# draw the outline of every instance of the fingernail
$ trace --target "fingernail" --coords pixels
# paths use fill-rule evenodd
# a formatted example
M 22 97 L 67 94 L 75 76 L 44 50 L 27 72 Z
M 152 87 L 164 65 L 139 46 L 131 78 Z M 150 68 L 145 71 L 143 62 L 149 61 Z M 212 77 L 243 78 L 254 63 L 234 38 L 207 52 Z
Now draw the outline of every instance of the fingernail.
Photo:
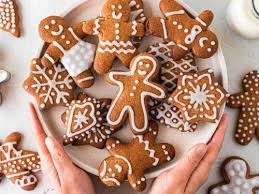
M 54 147 L 54 143 L 52 139 L 49 137 L 48 137 L 45 139 L 45 143 L 48 149 L 50 150 Z
M 198 156 L 203 157 L 207 151 L 208 147 L 206 144 L 201 144 L 199 145 L 198 145 L 195 151 L 196 151 L 197 155 L 200 155 Z

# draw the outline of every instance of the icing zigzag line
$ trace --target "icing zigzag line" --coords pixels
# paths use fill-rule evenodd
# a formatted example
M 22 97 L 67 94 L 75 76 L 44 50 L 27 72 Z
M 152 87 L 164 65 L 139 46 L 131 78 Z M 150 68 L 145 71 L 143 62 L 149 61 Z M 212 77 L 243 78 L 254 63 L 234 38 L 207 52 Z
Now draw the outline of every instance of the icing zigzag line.
M 140 143 L 144 143 L 145 145 L 145 150 L 149 151 L 151 153 L 148 155 L 156 161 L 153 163 L 153 166 L 157 166 L 158 162 L 159 162 L 159 158 L 155 157 L 155 150 L 151 149 L 150 150 L 149 144 L 150 142 L 149 141 L 145 141 L 142 135 L 140 135 L 136 137 L 138 138 Z

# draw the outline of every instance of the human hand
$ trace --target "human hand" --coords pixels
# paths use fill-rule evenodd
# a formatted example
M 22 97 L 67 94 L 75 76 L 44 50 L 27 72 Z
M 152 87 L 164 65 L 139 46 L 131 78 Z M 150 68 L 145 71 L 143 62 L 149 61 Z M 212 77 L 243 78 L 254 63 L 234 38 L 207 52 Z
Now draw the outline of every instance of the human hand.
M 96 194 L 91 180 L 89 176 L 82 170 L 76 167 L 66 153 L 63 148 L 59 143 L 54 137 L 47 137 L 43 129 L 34 107 L 34 106 L 31 102 L 30 106 L 30 110 L 33 124 L 33 131 L 38 148 L 38 152 L 40 156 L 41 160 L 42 171 L 52 185 L 57 194 L 63 194 Z
M 208 145 L 204 144 L 199 144 L 193 147 L 186 155 L 186 156 L 179 161 L 177 163 L 171 170 L 165 172 L 158 177 L 153 183 L 148 193 L 151 194 L 195 194 L 202 185 L 207 181 L 209 174 L 210 170 L 220 151 L 222 146 L 228 122 L 227 114 L 224 114 L 216 132 L 212 139 Z

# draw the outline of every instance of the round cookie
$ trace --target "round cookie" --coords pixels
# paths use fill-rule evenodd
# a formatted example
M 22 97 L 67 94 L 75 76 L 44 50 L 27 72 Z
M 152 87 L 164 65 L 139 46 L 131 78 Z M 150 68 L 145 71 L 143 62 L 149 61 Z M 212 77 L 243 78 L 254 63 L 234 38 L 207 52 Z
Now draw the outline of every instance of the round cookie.
M 218 47 L 218 40 L 215 34 L 208 29 L 213 19 L 213 13 L 210 11 L 205 11 L 195 18 L 192 18 L 180 4 L 175 0 L 160 0 L 160 8 L 166 19 L 161 18 L 157 17 L 152 17 L 148 19 L 146 27 L 149 34 L 163 38 L 168 42 L 172 41 L 176 43 L 173 47 L 172 52 L 172 56 L 175 60 L 179 60 L 191 51 L 196 56 L 204 59 L 209 58 L 214 55 L 217 51 Z
M 244 78 L 242 82 L 243 90 L 244 91 L 236 94 L 234 94 L 229 97 L 227 105 L 230 107 L 234 108 L 238 108 L 240 109 L 239 120 L 238 118 L 237 128 L 235 134 L 235 138 L 236 142 L 242 145 L 246 145 L 250 143 L 255 135 L 259 141 L 259 71 L 254 70 L 248 73 Z
M 248 164 L 244 159 L 237 157 L 228 157 L 223 163 L 221 168 L 221 172 L 224 179 L 225 180 L 217 184 L 213 185 L 209 188 L 209 194 L 238 194 L 236 193 L 245 194 L 256 194 L 259 189 L 259 174 L 255 175 L 251 175 L 250 172 L 250 168 Z
M 69 106 L 70 102 L 74 99 L 74 92 L 76 88 L 75 83 L 61 63 L 54 65 L 50 67 L 44 67 L 41 63 L 41 59 L 36 58 L 32 60 L 31 71 L 27 79 L 24 81 L 23 86 L 26 91 L 33 96 L 34 96 L 41 110 L 46 110 L 51 108 L 55 106 Z
M 24 150 L 19 150 L 17 147 L 21 140 L 21 134 L 15 131 L 6 137 L 2 144 L 0 142 L 0 181 L 4 177 L 8 178 L 12 183 L 24 190 L 29 191 L 33 190 L 37 185 L 38 180 L 34 173 L 40 171 L 41 166 L 40 162 L 40 158 L 38 153 L 30 151 Z
M 131 12 L 130 6 L 128 0 L 106 0 L 103 6 L 102 11 L 102 16 L 95 19 L 89 20 L 84 22 L 83 26 L 83 30 L 86 34 L 93 35 L 97 35 L 99 39 L 99 42 L 95 59 L 94 64 L 94 68 L 96 72 L 100 74 L 104 74 L 109 72 L 114 62 L 115 58 L 117 58 L 121 61 L 123 65 L 128 66 L 133 58 L 137 55 L 137 51 L 136 47 L 132 44 L 132 38 L 137 37 L 142 37 L 145 32 L 143 24 L 136 21 L 130 22 Z

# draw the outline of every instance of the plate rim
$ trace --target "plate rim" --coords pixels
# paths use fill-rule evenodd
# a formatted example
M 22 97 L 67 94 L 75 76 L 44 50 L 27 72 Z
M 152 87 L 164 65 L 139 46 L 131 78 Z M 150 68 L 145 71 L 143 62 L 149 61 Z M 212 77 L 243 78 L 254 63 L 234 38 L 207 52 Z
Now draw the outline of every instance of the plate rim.
M 221 79 L 223 87 L 228 91 L 228 76 L 227 67 L 224 55 L 221 46 L 220 42 L 219 44 L 218 51 L 217 51 L 219 62 L 220 60 L 219 67 L 221 70 L 221 74 L 222 78 Z M 72 160 L 74 164 L 86 171 L 94 175 L 99 176 L 98 171 L 99 170 L 95 168 L 85 164 L 74 156 L 70 152 L 66 150 L 66 147 L 64 147 L 65 150 L 68 155 Z M 159 175 L 168 170 L 174 167 L 177 163 L 177 161 L 172 164 L 153 171 L 145 174 L 146 179 L 150 179 L 158 177 Z M 42 127 L 45 132 L 48 136 L 54 136 L 54 133 L 50 130 L 49 129 L 47 124 L 45 121 L 44 117 L 39 108 L 37 104 L 36 104 L 35 108 L 41 122 L 42 123 Z M 90 0 L 79 0 L 79 1 L 75 3 L 69 8 L 64 11 L 60 14 L 58 14 L 62 17 L 64 17 L 74 10 L 81 6 L 89 1 Z M 182 0 L 175 0 L 178 2 L 193 16 L 197 16 L 199 14 L 194 9 L 185 2 Z M 38 51 L 37 50 L 36 56 L 39 57 L 41 56 L 42 50 L 45 44 L 45 42 L 41 40 Z M 226 102 L 222 107 L 221 112 L 221 114 L 220 119 L 222 116 L 226 106 Z M 216 128 L 213 133 L 213 135 L 216 131 Z M 219 121 L 215 124 L 218 125 Z M 210 141 L 208 139 L 207 143 Z M 180 157 L 178 161 L 181 159 Z

